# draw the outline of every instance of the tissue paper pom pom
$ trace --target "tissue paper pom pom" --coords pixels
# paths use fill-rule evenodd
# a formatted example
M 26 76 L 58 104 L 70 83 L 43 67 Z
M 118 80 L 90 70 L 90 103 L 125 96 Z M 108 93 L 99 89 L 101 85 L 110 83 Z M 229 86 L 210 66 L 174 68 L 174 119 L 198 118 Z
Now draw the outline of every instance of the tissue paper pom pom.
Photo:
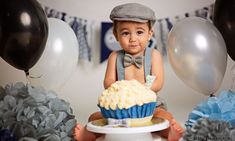
M 61 141 L 74 140 L 72 135 L 73 129 L 76 125 L 76 121 L 69 103 L 57 97 L 56 93 L 52 91 L 47 91 L 41 87 L 34 87 L 30 85 L 26 85 L 21 82 L 14 84 L 9 84 L 4 87 L 6 88 L 0 87 L 0 127 L 9 129 L 14 136 L 19 140 L 34 140 L 47 141 L 45 140 Z
M 229 90 L 229 91 L 222 91 L 218 97 L 210 97 L 205 101 L 204 101 L 197 105 L 189 115 L 188 120 L 185 124 L 187 128 L 188 127 L 192 127 L 192 126 L 195 122 L 201 118 L 206 117 L 211 119 L 215 119 L 225 121 L 229 123 L 230 128 L 234 128 L 235 126 L 235 93 Z
M 207 118 L 202 118 L 198 120 L 197 121 L 192 127 L 193 128 L 187 128 L 183 136 L 184 141 L 232 141 L 230 135 L 230 131 L 228 123 L 224 121 L 218 120 L 214 120 Z
M 230 136 L 232 140 L 233 141 L 235 141 L 235 129 L 234 129 L 230 131 Z

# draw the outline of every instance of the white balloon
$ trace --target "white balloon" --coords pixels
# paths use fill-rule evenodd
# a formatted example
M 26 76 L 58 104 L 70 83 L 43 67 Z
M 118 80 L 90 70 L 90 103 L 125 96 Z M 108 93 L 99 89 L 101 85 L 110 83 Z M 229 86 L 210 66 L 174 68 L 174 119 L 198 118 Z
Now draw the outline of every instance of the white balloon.
M 192 88 L 203 94 L 208 95 L 215 93 L 219 87 L 224 77 L 225 72 L 227 63 L 227 52 L 225 43 L 222 36 L 215 26 L 211 23 L 203 18 L 195 17 L 190 17 L 182 20 L 175 24 L 172 28 L 169 34 L 167 44 L 167 52 L 171 66 L 178 77 L 186 84 Z
M 48 18 L 48 29 L 49 27 L 48 37 L 45 49 L 41 57 L 37 63 L 29 70 L 29 80 L 32 85 L 40 85 L 44 87 L 45 88 L 52 90 L 57 90 L 61 88 L 65 83 L 68 79 L 72 72 L 76 68 L 78 59 L 78 42 L 75 34 L 71 27 L 66 23 L 63 21 L 59 19 L 53 18 Z

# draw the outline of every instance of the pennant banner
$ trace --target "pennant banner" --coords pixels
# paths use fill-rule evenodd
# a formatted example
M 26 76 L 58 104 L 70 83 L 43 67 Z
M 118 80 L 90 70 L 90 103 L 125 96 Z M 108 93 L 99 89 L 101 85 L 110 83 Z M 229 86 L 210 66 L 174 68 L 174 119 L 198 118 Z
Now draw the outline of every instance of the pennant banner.
M 90 44 L 91 46 L 92 32 L 92 28 L 93 24 L 92 22 L 85 19 L 80 18 L 73 16 L 68 15 L 67 13 L 58 11 L 54 9 L 52 9 L 46 6 L 44 6 L 44 10 L 48 18 L 52 17 L 53 18 L 57 18 L 62 20 L 69 24 L 75 33 L 77 37 L 79 46 L 78 47 L 79 56 L 78 58 L 82 60 L 84 59 L 87 60 L 91 61 L 91 49 Z
M 95 36 L 94 31 L 94 23 L 95 22 L 84 19 L 73 16 L 68 15 L 67 13 L 55 10 L 46 6 L 43 6 L 45 12 L 48 17 L 58 18 L 68 23 L 76 34 L 78 40 L 79 46 L 78 48 L 79 56 L 78 55 L 79 60 L 86 60 L 91 61 L 92 55 L 92 51 L 91 46 L 95 46 L 98 44 L 94 43 L 94 41 Z M 212 5 L 196 10 L 192 12 L 187 12 L 181 15 L 178 15 L 173 18 L 164 18 L 157 20 L 156 24 L 154 25 L 155 31 L 154 35 L 150 42 L 149 46 L 157 49 L 161 52 L 163 56 L 166 56 L 166 46 L 167 36 L 172 27 L 174 23 L 186 17 L 192 16 L 196 16 L 204 18 L 209 20 L 212 21 L 213 13 L 213 5 L 214 7 L 213 3 Z M 112 51 L 120 50 L 121 48 L 119 44 L 116 40 L 113 34 L 112 27 L 112 23 L 110 22 L 102 22 L 101 24 L 100 57 L 100 63 L 104 62 Z

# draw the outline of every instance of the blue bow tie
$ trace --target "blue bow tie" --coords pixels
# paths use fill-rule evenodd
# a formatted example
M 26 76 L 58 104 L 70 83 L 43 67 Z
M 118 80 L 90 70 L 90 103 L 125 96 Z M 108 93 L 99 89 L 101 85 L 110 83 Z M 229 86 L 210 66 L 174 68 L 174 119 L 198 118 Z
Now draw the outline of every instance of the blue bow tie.
M 124 67 L 127 67 L 133 64 L 138 68 L 141 68 L 143 61 L 143 56 L 142 55 L 140 56 L 133 57 L 133 56 L 127 53 L 125 53 L 124 58 Z

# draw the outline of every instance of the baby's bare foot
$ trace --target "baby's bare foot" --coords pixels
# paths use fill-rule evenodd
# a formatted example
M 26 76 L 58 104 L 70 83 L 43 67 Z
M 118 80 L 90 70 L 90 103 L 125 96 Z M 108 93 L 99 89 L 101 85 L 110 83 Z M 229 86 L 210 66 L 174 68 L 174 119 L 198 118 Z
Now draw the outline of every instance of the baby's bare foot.
M 181 124 L 177 123 L 174 119 L 171 121 L 170 129 L 168 137 L 168 141 L 177 141 L 182 137 L 184 130 L 180 125 Z
M 74 133 L 73 136 L 75 140 L 80 141 L 95 141 L 96 137 L 95 134 L 92 133 L 86 130 L 85 127 L 81 126 L 83 125 L 77 124 L 74 129 Z

